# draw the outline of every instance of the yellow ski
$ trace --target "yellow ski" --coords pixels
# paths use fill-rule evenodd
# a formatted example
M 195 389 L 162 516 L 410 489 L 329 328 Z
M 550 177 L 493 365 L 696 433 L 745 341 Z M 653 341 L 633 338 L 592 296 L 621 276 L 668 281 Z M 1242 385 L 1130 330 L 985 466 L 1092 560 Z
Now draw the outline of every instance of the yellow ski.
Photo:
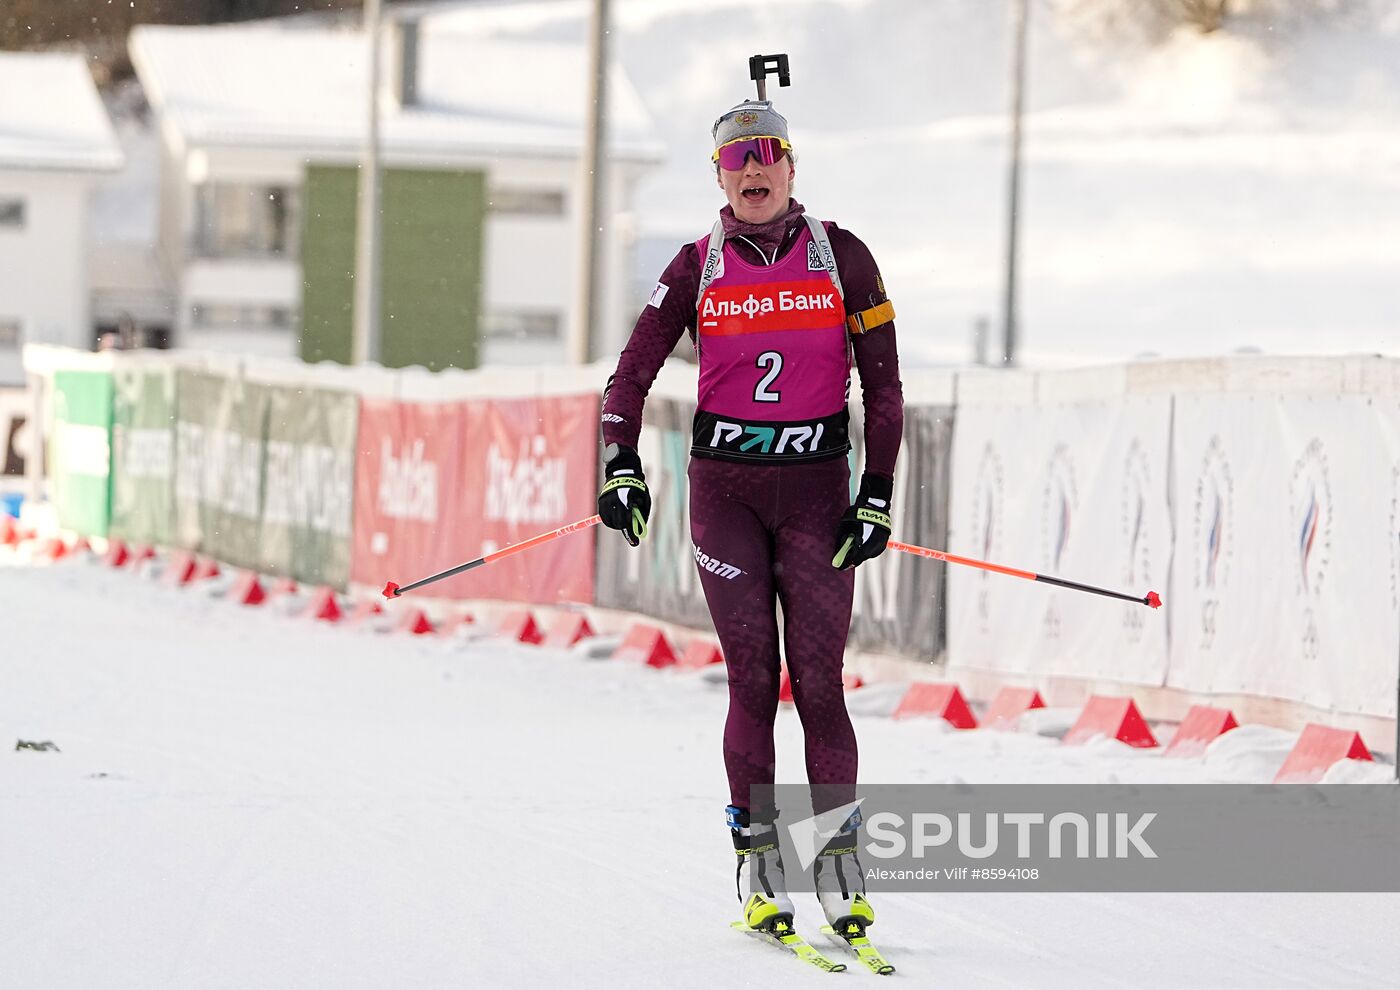
M 785 921 L 779 920 L 769 929 L 753 929 L 742 921 L 732 922 L 731 927 L 755 937 L 767 943 L 790 951 L 800 959 L 826 972 L 842 972 L 846 970 L 846 965 L 829 959 L 792 929 Z
M 842 932 L 838 932 L 828 925 L 822 927 L 821 932 L 844 943 L 866 967 L 878 975 L 889 975 L 895 973 L 895 968 L 886 961 L 864 933 L 863 928 L 858 924 L 852 923 Z

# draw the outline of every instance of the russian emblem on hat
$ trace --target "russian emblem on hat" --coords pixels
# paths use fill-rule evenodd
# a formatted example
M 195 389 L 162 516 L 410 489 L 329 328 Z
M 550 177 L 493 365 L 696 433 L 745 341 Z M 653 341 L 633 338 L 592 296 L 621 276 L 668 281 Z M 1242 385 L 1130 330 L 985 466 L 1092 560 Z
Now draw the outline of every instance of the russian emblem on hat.
M 737 114 L 735 118 L 736 122 L 742 127 L 751 127 L 757 123 L 758 115 L 754 112 L 745 110 Z

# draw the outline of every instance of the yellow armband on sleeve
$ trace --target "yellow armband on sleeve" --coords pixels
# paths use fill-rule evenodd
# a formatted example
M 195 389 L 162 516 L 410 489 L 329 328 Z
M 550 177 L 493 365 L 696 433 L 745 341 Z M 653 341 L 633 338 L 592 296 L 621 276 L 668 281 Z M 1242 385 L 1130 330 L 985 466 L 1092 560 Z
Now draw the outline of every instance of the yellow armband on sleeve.
M 895 315 L 894 309 L 891 301 L 888 300 L 867 310 L 851 314 L 846 320 L 851 334 L 861 334 L 890 322 L 894 319 Z

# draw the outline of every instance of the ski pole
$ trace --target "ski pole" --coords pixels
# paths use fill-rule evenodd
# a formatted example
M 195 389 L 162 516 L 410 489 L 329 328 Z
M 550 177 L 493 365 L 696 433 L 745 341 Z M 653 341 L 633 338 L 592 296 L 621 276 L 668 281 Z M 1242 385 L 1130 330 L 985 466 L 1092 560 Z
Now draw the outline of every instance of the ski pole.
M 600 515 L 595 515 L 561 527 L 553 531 L 538 535 L 517 544 L 512 545 L 401 587 L 396 582 L 388 581 L 382 593 L 385 598 L 392 599 L 412 590 L 501 559 L 549 541 L 590 527 L 601 522 Z
M 913 555 L 926 557 L 954 564 L 964 565 L 1019 578 L 1046 583 L 1074 590 L 1088 592 L 1126 601 L 1143 604 L 1155 609 L 1161 607 L 1162 601 L 1154 590 L 1141 597 L 996 564 L 959 556 L 936 550 L 891 540 L 887 543 L 890 548 Z

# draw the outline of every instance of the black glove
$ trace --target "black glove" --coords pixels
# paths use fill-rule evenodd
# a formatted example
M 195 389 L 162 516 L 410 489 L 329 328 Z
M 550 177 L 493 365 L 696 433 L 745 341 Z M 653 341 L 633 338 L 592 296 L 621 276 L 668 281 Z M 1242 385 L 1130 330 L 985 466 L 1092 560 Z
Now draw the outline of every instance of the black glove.
M 831 564 L 838 569 L 847 569 L 880 555 L 886 548 L 891 532 L 890 506 L 892 494 L 892 480 L 864 473 L 855 503 L 848 508 L 838 525 L 835 556 Z
M 634 547 L 647 535 L 647 523 L 651 507 L 651 499 L 638 454 L 633 448 L 610 443 L 604 450 L 605 481 L 598 499 L 598 511 L 604 526 L 619 530 L 630 545 Z

